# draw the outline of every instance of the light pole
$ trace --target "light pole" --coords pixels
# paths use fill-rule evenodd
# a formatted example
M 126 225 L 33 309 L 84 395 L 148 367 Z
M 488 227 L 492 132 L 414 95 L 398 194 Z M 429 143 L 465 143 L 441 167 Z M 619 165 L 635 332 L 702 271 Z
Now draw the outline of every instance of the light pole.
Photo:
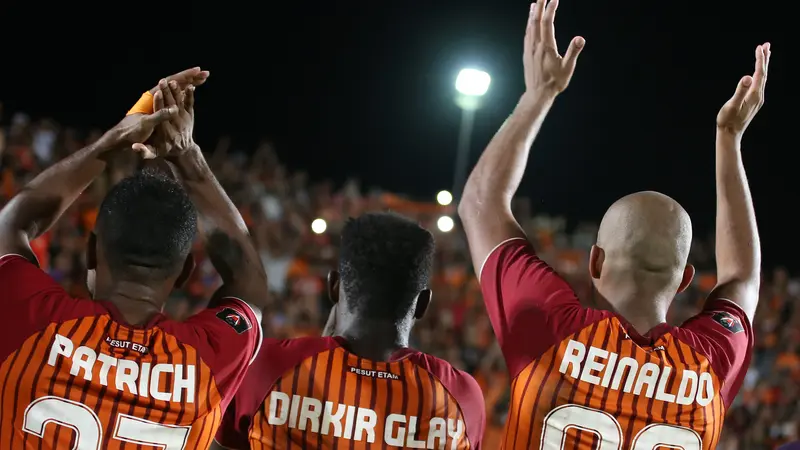
M 461 194 L 465 183 L 472 131 L 474 122 L 475 112 L 480 108 L 482 98 L 488 90 L 492 78 L 487 72 L 475 69 L 462 69 L 456 79 L 455 86 L 457 93 L 455 100 L 456 104 L 462 109 L 462 117 L 460 127 L 457 152 L 454 173 L 454 187 L 452 191 L 456 200 L 460 200 Z

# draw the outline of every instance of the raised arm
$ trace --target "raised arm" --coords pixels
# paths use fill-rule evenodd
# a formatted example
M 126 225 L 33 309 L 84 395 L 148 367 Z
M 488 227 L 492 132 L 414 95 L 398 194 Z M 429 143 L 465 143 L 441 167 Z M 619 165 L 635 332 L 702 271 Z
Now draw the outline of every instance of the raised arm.
M 770 54 L 770 44 L 766 43 L 756 48 L 756 60 L 754 74 L 741 79 L 733 96 L 721 109 L 717 118 L 716 145 L 716 193 L 717 197 L 716 238 L 717 285 L 710 295 L 709 300 L 722 298 L 732 301 L 743 309 L 751 322 L 755 313 L 759 295 L 761 257 L 760 242 L 752 199 L 741 156 L 741 142 L 744 132 L 763 104 Z
M 126 118 L 116 126 L 104 134 L 99 140 L 64 159 L 44 171 L 35 178 L 0 211 L 0 256 L 12 253 L 23 256 L 36 264 L 36 258 L 30 248 L 29 241 L 39 236 L 49 229 L 92 181 L 103 172 L 106 166 L 106 161 L 120 151 L 130 151 L 132 144 L 146 142 L 158 124 L 167 120 L 178 111 L 173 107 L 152 114 Z
M 497 245 L 509 239 L 525 236 L 511 212 L 511 200 L 518 187 L 526 167 L 529 150 L 556 96 L 566 88 L 572 76 L 578 56 L 584 44 L 583 38 L 574 38 L 564 56 L 559 55 L 555 39 L 554 20 L 559 0 L 551 0 L 545 8 L 546 0 L 541 0 L 531 6 L 525 38 L 523 59 L 526 89 L 512 114 L 490 142 L 467 181 L 458 209 L 459 214 L 466 232 L 475 270 L 479 272 L 487 256 Z
M 194 107 L 194 87 L 190 86 L 182 93 L 177 83 L 163 81 L 159 92 L 154 95 L 155 111 L 177 106 L 179 113 L 168 123 L 163 126 L 170 163 L 174 164 L 177 173 L 204 221 L 203 228 L 206 233 L 206 247 L 212 262 L 223 280 L 223 284 L 216 296 L 226 296 L 238 298 L 261 310 L 267 300 L 268 290 L 266 273 L 243 218 L 212 172 L 199 147 L 193 140 Z

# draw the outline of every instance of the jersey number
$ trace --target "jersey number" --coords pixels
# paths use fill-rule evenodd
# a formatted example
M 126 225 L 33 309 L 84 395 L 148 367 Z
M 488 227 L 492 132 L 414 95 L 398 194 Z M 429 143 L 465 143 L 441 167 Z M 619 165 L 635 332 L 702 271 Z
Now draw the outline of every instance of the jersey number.
M 35 400 L 25 409 L 23 430 L 43 439 L 47 424 L 53 423 L 70 428 L 75 432 L 75 443 L 71 450 L 100 450 L 104 434 L 103 427 L 95 412 L 83 404 L 69 400 L 52 396 L 46 396 Z M 183 450 L 192 426 L 173 426 L 161 424 L 118 413 L 112 438 L 117 440 L 142 445 L 154 447 L 161 450 Z
M 552 410 L 545 418 L 540 445 L 540 450 L 563 450 L 567 431 L 572 429 L 593 434 L 597 437 L 598 445 L 596 450 L 619 450 L 623 448 L 623 433 L 619 422 L 611 415 L 605 412 L 578 405 L 563 405 Z M 665 424 L 650 424 L 642 429 L 633 439 L 630 448 L 634 450 L 650 450 L 660 447 L 672 449 L 693 450 L 702 450 L 702 441 L 699 435 L 693 430 L 683 427 Z

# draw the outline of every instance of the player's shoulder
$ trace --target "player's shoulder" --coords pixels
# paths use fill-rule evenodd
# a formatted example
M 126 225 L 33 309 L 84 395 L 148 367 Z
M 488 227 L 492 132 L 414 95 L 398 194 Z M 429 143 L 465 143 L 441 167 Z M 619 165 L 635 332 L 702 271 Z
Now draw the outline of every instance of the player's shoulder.
M 481 388 L 473 376 L 468 373 L 457 368 L 445 360 L 423 352 L 414 351 L 408 355 L 410 361 L 422 368 L 435 377 L 456 401 L 467 423 L 467 433 L 472 443 L 479 442 L 484 432 L 486 420 L 485 409 L 485 402 Z
M 305 337 L 282 339 L 266 338 L 262 344 L 262 348 L 257 358 L 261 359 L 273 357 L 280 355 L 293 356 L 304 359 L 317 353 L 342 346 L 341 344 L 335 337 L 317 336 L 309 336 Z
M 417 365 L 423 368 L 430 373 L 440 379 L 455 380 L 467 382 L 471 381 L 476 382 L 470 374 L 455 367 L 447 361 L 430 354 L 416 350 L 412 350 L 409 355 L 410 360 Z
M 744 331 L 749 331 L 750 325 L 747 314 L 741 306 L 730 300 L 723 298 L 715 298 L 707 301 L 702 310 L 697 314 L 689 318 L 678 328 L 682 330 L 691 330 L 698 323 L 715 323 L 731 332 L 736 333 Z
M 472 408 L 479 405 L 482 406 L 484 402 L 481 388 L 473 376 L 466 372 L 455 367 L 447 361 L 432 355 L 422 352 L 414 350 L 408 357 L 410 361 L 427 371 L 437 379 L 456 399 L 462 407 Z
M 308 337 L 285 339 L 265 338 L 259 351 L 249 369 L 236 397 L 250 402 L 254 398 L 257 404 L 263 399 L 275 383 L 288 372 L 301 364 L 306 360 L 329 350 L 335 349 L 341 346 L 340 342 L 334 337 L 313 337 Z
M 729 300 L 720 298 L 707 301 L 702 310 L 697 314 L 691 317 L 678 327 L 674 327 L 672 334 L 679 340 L 703 353 L 715 353 L 715 350 L 722 350 L 722 347 L 735 346 L 737 351 L 747 350 L 751 351 L 754 343 L 752 327 L 745 311 L 737 304 Z
M 0 283 L 3 287 L 4 292 L 6 317 L 14 325 L 33 327 L 45 325 L 54 322 L 62 322 L 89 316 L 110 314 L 107 304 L 89 299 L 72 296 L 46 272 L 41 269 L 38 265 L 23 256 L 15 254 L 0 255 Z M 21 316 L 29 320 L 20 321 Z M 23 316 L 18 315 L 23 312 Z
M 276 379 L 292 368 L 300 364 L 305 360 L 326 351 L 340 347 L 341 343 L 335 337 L 310 336 L 298 338 L 285 339 L 265 338 L 249 372 L 265 379 Z
M 2 282 L 7 298 L 14 300 L 20 300 L 26 298 L 34 297 L 38 295 L 51 294 L 55 291 L 67 295 L 61 286 L 52 279 L 49 274 L 40 268 L 37 262 L 28 259 L 21 255 L 15 254 L 7 254 L 0 256 L 0 282 Z

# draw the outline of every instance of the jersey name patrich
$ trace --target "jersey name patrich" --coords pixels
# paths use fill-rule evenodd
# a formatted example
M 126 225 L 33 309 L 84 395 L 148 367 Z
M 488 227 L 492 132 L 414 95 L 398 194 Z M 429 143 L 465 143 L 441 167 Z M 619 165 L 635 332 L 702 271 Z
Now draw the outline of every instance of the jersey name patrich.
M 196 366 L 191 364 L 153 364 L 146 362 L 139 364 L 135 361 L 116 358 L 85 346 L 76 347 L 72 340 L 57 333 L 50 349 L 47 363 L 54 368 L 60 357 L 67 358 L 71 361 L 70 374 L 76 377 L 80 376 L 87 381 L 95 381 L 104 386 L 113 386 L 118 390 L 145 397 L 151 397 L 157 400 L 165 401 L 194 403 L 196 388 Z M 162 391 L 162 375 L 171 374 L 171 385 L 166 385 Z
M 398 447 L 424 449 L 456 448 L 464 435 L 464 421 L 435 417 L 431 418 L 426 425 L 421 423 L 419 417 L 400 414 L 390 414 L 385 417 L 383 430 L 379 429 L 378 413 L 372 409 L 319 400 L 315 398 L 296 395 L 290 396 L 284 392 L 272 391 L 267 400 L 269 406 L 268 421 L 270 425 L 282 426 L 352 440 L 372 443 L 379 442 Z
M 709 405 L 715 397 L 713 379 L 709 372 L 698 372 L 681 368 L 677 369 L 666 364 L 662 366 L 649 362 L 640 365 L 636 359 L 628 357 L 619 358 L 617 353 L 592 346 L 587 346 L 579 341 L 569 340 L 558 370 L 563 374 L 571 378 L 603 387 L 643 396 L 670 403 L 685 405 L 696 403 L 702 407 Z M 678 382 L 669 382 L 673 379 Z M 671 391 L 667 386 L 672 386 Z

